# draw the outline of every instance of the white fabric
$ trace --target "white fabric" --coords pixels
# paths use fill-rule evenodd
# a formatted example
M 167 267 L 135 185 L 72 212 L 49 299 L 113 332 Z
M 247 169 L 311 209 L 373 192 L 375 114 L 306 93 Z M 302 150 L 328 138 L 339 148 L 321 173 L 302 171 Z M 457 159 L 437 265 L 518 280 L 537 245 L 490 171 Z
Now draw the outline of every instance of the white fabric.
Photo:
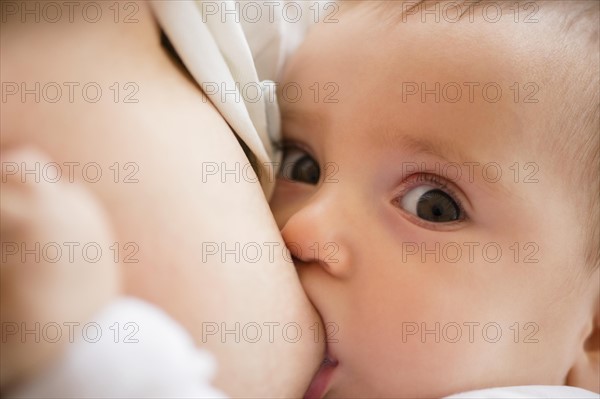
M 187 398 L 226 398 L 225 394 L 212 387 L 210 382 L 216 370 L 215 360 L 208 352 L 197 349 L 191 337 L 181 326 L 160 310 L 140 300 L 123 298 L 114 302 L 92 320 L 101 327 L 89 328 L 85 339 L 82 333 L 84 324 L 74 331 L 75 343 L 69 343 L 61 358 L 18 390 L 7 394 L 7 398 L 162 398 L 168 397 Z M 98 329 L 102 334 L 98 342 L 94 342 Z
M 238 136 L 246 144 L 256 157 L 264 176 L 271 176 L 276 155 L 271 142 L 279 139 L 279 114 L 274 87 L 269 81 L 276 81 L 286 58 L 302 39 L 309 25 L 313 22 L 314 14 L 309 8 L 320 7 L 320 1 L 281 1 L 267 2 L 220 0 L 172 1 L 156 0 L 151 3 L 156 17 L 187 69 Z M 282 11 L 288 2 L 302 9 L 299 21 L 286 20 Z M 274 179 L 260 179 L 267 199 L 273 190 Z M 250 2 L 254 13 L 244 12 L 248 6 Z M 257 5 L 262 10 L 259 15 L 255 12 Z
M 211 19 L 202 15 L 202 2 L 178 1 L 156 1 L 151 4 L 158 21 L 170 40 L 186 67 L 224 118 L 255 155 L 260 164 L 269 162 L 272 152 L 271 144 L 268 138 L 266 122 L 266 106 L 263 98 L 254 105 L 242 96 L 243 90 L 237 90 L 236 81 L 242 89 L 249 83 L 258 84 L 258 79 L 249 48 L 239 24 L 232 23 L 228 24 L 208 23 Z M 265 192 L 270 193 L 272 188 L 263 184 Z M 230 92 L 235 93 L 230 101 L 225 94 Z
M 451 395 L 444 399 L 600 399 L 600 394 L 578 388 L 566 386 L 517 386 L 515 387 L 506 387 L 480 390 Z
M 281 73 L 287 59 L 297 48 L 304 38 L 309 28 L 320 19 L 322 20 L 331 13 L 325 13 L 324 9 L 328 7 L 327 12 L 332 6 L 331 1 L 323 0 L 304 0 L 300 1 L 286 0 L 273 2 L 265 1 L 244 0 L 239 2 L 242 14 L 245 14 L 246 18 L 240 18 L 240 22 L 251 50 L 259 79 L 281 81 Z M 251 8 L 256 6 L 260 7 L 260 18 L 255 18 L 254 13 L 249 12 L 243 13 L 244 6 L 249 3 L 253 4 Z M 294 6 L 294 11 L 284 11 L 291 2 Z M 293 13 L 300 9 L 298 18 L 294 15 L 285 16 Z

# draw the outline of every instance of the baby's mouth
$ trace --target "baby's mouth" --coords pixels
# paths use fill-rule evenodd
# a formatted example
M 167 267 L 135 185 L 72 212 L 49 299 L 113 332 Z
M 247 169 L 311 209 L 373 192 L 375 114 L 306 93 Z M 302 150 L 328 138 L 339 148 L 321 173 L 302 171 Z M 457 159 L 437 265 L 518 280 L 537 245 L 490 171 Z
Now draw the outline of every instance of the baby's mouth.
M 338 361 L 333 359 L 328 353 L 327 353 L 322 363 L 322 366 L 328 366 L 335 367 L 338 365 Z
M 331 354 L 330 346 L 327 343 L 329 338 L 327 333 L 327 329 L 325 329 L 325 340 L 326 346 L 325 351 L 325 355 L 318 370 L 314 375 L 308 388 L 304 395 L 304 399 L 322 399 L 325 394 L 327 393 L 333 372 L 339 363 L 336 357 Z M 298 271 L 300 265 L 304 263 L 301 259 L 295 256 L 292 248 L 289 248 L 292 255 L 292 259 L 296 269 Z M 319 309 L 307 294 L 309 300 L 323 321 L 323 317 Z
M 332 357 L 327 349 L 324 359 L 321 364 L 319 369 L 314 376 L 304 396 L 304 399 L 321 399 L 326 392 L 334 370 L 338 366 L 338 361 Z

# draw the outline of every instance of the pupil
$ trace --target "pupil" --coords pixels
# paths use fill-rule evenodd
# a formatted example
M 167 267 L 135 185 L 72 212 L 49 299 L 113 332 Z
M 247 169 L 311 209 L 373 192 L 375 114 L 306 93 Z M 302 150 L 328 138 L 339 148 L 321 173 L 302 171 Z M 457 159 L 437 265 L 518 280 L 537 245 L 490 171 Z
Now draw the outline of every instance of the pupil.
M 293 179 L 298 181 L 302 181 L 307 183 L 316 184 L 318 183 L 320 177 L 320 173 L 319 169 L 312 160 L 309 156 L 305 156 L 298 161 L 293 171 Z
M 448 222 L 458 220 L 459 218 L 460 209 L 454 200 L 447 194 L 443 190 L 435 189 L 424 193 L 419 199 L 417 206 L 417 215 L 422 219 L 434 222 Z

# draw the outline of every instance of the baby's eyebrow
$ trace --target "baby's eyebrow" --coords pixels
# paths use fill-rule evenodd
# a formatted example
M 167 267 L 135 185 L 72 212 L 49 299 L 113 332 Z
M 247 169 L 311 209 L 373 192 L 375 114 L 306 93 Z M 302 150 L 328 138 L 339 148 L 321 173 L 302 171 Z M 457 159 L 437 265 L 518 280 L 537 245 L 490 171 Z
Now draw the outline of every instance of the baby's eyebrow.
M 414 153 L 430 155 L 447 163 L 456 163 L 464 165 L 470 162 L 477 162 L 474 158 L 469 156 L 460 149 L 455 140 L 446 140 L 440 137 L 428 138 L 429 135 L 413 135 L 405 134 L 396 131 L 383 133 L 380 145 Z
M 281 114 L 282 122 L 309 124 L 316 124 L 324 126 L 325 122 L 325 118 L 320 113 L 316 112 L 306 112 L 302 110 L 292 109 L 286 107 L 282 107 Z
M 424 135 L 416 136 L 396 132 L 385 134 L 381 144 L 402 151 L 422 155 L 429 155 L 442 161 L 442 165 L 455 164 L 462 168 L 479 167 L 478 171 L 486 163 L 462 151 L 459 147 L 457 141 L 437 137 L 433 138 L 429 138 Z M 479 185 L 493 194 L 497 194 L 501 193 L 510 196 L 515 194 L 505 184 L 502 180 L 493 183 L 483 179 L 483 184 Z M 464 181 L 468 180 L 465 176 Z
M 447 141 L 436 139 L 434 141 L 422 138 L 409 137 L 405 138 L 406 146 L 415 152 L 431 155 L 441 159 L 447 163 L 457 163 L 461 165 L 471 162 L 475 162 L 474 158 L 465 154 L 457 145 L 455 141 Z

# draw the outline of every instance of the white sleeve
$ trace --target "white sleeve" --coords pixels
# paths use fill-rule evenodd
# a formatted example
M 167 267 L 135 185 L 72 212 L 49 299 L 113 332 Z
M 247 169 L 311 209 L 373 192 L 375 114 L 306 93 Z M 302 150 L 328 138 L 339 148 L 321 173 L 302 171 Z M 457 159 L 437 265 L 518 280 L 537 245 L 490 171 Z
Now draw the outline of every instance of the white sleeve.
M 444 399 L 600 399 L 600 395 L 583 389 L 567 386 L 517 386 L 513 387 L 507 387 L 487 389 L 467 392 L 449 396 Z
M 74 338 L 61 358 L 45 370 L 7 396 L 15 398 L 84 398 L 88 397 L 103 398 L 162 398 L 166 397 L 189 398 L 226 398 L 225 394 L 211 386 L 210 382 L 216 370 L 215 360 L 208 352 L 198 349 L 190 336 L 181 326 L 162 311 L 143 301 L 130 298 L 124 298 L 116 301 L 99 313 L 92 321 L 71 327 L 70 333 Z

